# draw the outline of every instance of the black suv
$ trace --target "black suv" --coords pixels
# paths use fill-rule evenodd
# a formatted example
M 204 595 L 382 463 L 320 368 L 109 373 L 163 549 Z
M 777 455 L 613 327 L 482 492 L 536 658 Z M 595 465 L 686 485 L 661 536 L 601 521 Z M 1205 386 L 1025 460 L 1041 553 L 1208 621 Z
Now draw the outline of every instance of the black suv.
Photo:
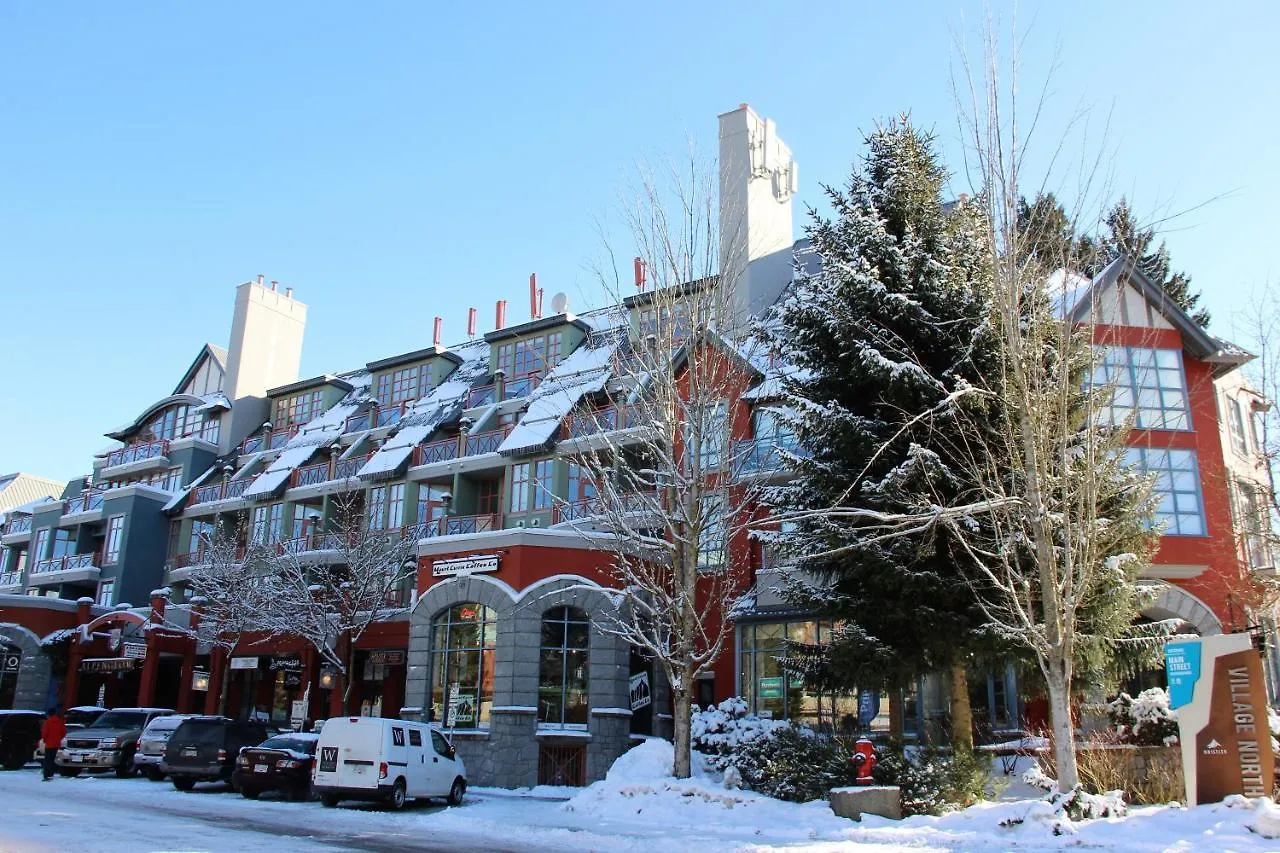
M 33 711 L 0 711 L 0 765 L 6 770 L 16 770 L 21 768 L 32 759 L 40 739 L 44 714 Z
M 207 781 L 231 782 L 237 756 L 241 748 L 257 745 L 278 732 L 275 727 L 263 722 L 235 721 L 221 716 L 197 716 L 184 721 L 169 738 L 161 765 L 162 772 L 171 776 L 174 787 L 182 792 L 191 790 L 196 782 Z

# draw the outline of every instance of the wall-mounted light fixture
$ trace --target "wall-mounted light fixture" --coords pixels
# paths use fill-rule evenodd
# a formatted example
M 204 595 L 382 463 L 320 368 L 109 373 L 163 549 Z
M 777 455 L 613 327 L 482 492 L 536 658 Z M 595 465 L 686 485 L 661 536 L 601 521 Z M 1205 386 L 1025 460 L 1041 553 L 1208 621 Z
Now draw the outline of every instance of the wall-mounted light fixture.
M 327 667 L 322 667 L 319 677 L 319 685 L 320 689 L 330 690 L 336 688 L 338 673 L 334 669 Z
M 196 691 L 208 692 L 210 685 L 210 675 L 207 671 L 195 670 L 192 676 L 192 689 Z

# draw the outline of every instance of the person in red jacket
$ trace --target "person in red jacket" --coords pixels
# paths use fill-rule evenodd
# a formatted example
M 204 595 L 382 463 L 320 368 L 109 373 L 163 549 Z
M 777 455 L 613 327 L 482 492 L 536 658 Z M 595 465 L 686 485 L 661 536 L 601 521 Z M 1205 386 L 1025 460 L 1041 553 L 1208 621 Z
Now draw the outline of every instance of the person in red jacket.
M 42 772 L 44 781 L 49 781 L 56 771 L 55 759 L 57 751 L 61 747 L 66 734 L 66 725 L 60 707 L 55 706 L 42 725 L 41 736 L 44 747 Z

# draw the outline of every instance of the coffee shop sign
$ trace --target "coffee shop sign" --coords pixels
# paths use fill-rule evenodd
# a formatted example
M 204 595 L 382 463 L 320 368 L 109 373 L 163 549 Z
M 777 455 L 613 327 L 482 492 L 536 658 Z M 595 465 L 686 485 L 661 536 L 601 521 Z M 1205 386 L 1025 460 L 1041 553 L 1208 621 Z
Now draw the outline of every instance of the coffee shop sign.
M 464 575 L 481 572 L 496 572 L 499 567 L 499 555 L 494 555 L 477 556 L 433 561 L 432 568 L 433 577 Z

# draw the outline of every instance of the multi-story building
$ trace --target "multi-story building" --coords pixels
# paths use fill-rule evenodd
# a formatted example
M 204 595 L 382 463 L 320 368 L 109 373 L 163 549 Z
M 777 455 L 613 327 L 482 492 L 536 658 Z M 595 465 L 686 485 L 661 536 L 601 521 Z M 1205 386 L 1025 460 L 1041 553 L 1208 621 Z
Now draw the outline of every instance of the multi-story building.
M 580 530 L 598 501 L 579 455 L 602 441 L 624 449 L 640 427 L 619 386 L 618 355 L 643 342 L 655 320 L 652 296 L 643 291 L 611 307 L 575 315 L 557 300 L 555 313 L 508 325 L 500 302 L 492 331 L 454 346 L 443 346 L 438 324 L 430 347 L 372 359 L 359 368 L 300 380 L 297 372 L 306 307 L 256 281 L 239 287 L 230 348 L 204 347 L 171 394 L 110 435 L 122 444 L 98 458 L 82 490 L 32 511 L 0 541 L 26 561 L 20 587 L 62 621 L 31 628 L 36 639 L 57 627 L 83 626 L 68 650 L 65 700 L 168 705 L 183 711 L 264 712 L 279 721 L 356 713 L 448 720 L 476 784 L 524 785 L 597 779 L 634 736 L 669 732 L 667 688 L 652 662 L 596 625 L 611 606 L 611 556 Z M 1247 354 L 1204 333 L 1139 273 L 1117 263 L 1076 294 L 1071 320 L 1093 319 L 1116 388 L 1117 416 L 1137 413 L 1133 461 L 1159 474 L 1160 521 L 1166 525 L 1151 580 L 1164 585 L 1148 617 L 1177 616 L 1205 634 L 1250 624 L 1241 582 L 1248 568 L 1265 564 L 1242 509 L 1233 522 L 1231 493 L 1251 477 L 1225 461 L 1236 439 L 1230 401 L 1250 399 L 1237 374 Z M 416 577 L 396 594 L 397 610 L 356 641 L 346 677 L 300 638 L 249 633 L 231 650 L 191 639 L 202 609 L 191 588 L 219 540 L 322 565 L 334 561 L 332 538 L 353 517 L 367 530 L 408 539 L 417 557 Z M 820 643 L 829 625 L 784 603 L 775 592 L 781 568 L 757 538 L 741 536 L 731 554 L 746 567 L 750 606 L 736 614 L 733 650 L 722 655 L 694 692 L 699 705 L 742 694 L 755 712 L 837 726 L 869 710 L 877 725 L 888 723 L 885 697 L 816 695 L 783 671 L 780 660 L 790 642 Z M 733 311 L 741 320 L 772 304 L 789 282 L 796 251 L 807 269 L 818 262 L 792 235 L 793 160 L 773 127 L 745 106 L 720 117 L 721 200 L 740 215 L 721 212 L 722 243 L 740 254 L 721 263 L 744 271 Z M 724 401 L 723 429 L 734 460 L 730 474 L 745 481 L 784 477 L 782 448 L 795 448 L 773 411 L 784 366 L 751 354 L 735 360 L 742 390 Z M 1021 711 L 1012 669 L 973 677 L 975 713 L 992 729 L 1016 725 Z M 922 731 L 947 709 L 945 683 L 928 678 L 905 698 L 906 731 Z M 2 619 L 37 625 L 25 599 L 0 595 Z

